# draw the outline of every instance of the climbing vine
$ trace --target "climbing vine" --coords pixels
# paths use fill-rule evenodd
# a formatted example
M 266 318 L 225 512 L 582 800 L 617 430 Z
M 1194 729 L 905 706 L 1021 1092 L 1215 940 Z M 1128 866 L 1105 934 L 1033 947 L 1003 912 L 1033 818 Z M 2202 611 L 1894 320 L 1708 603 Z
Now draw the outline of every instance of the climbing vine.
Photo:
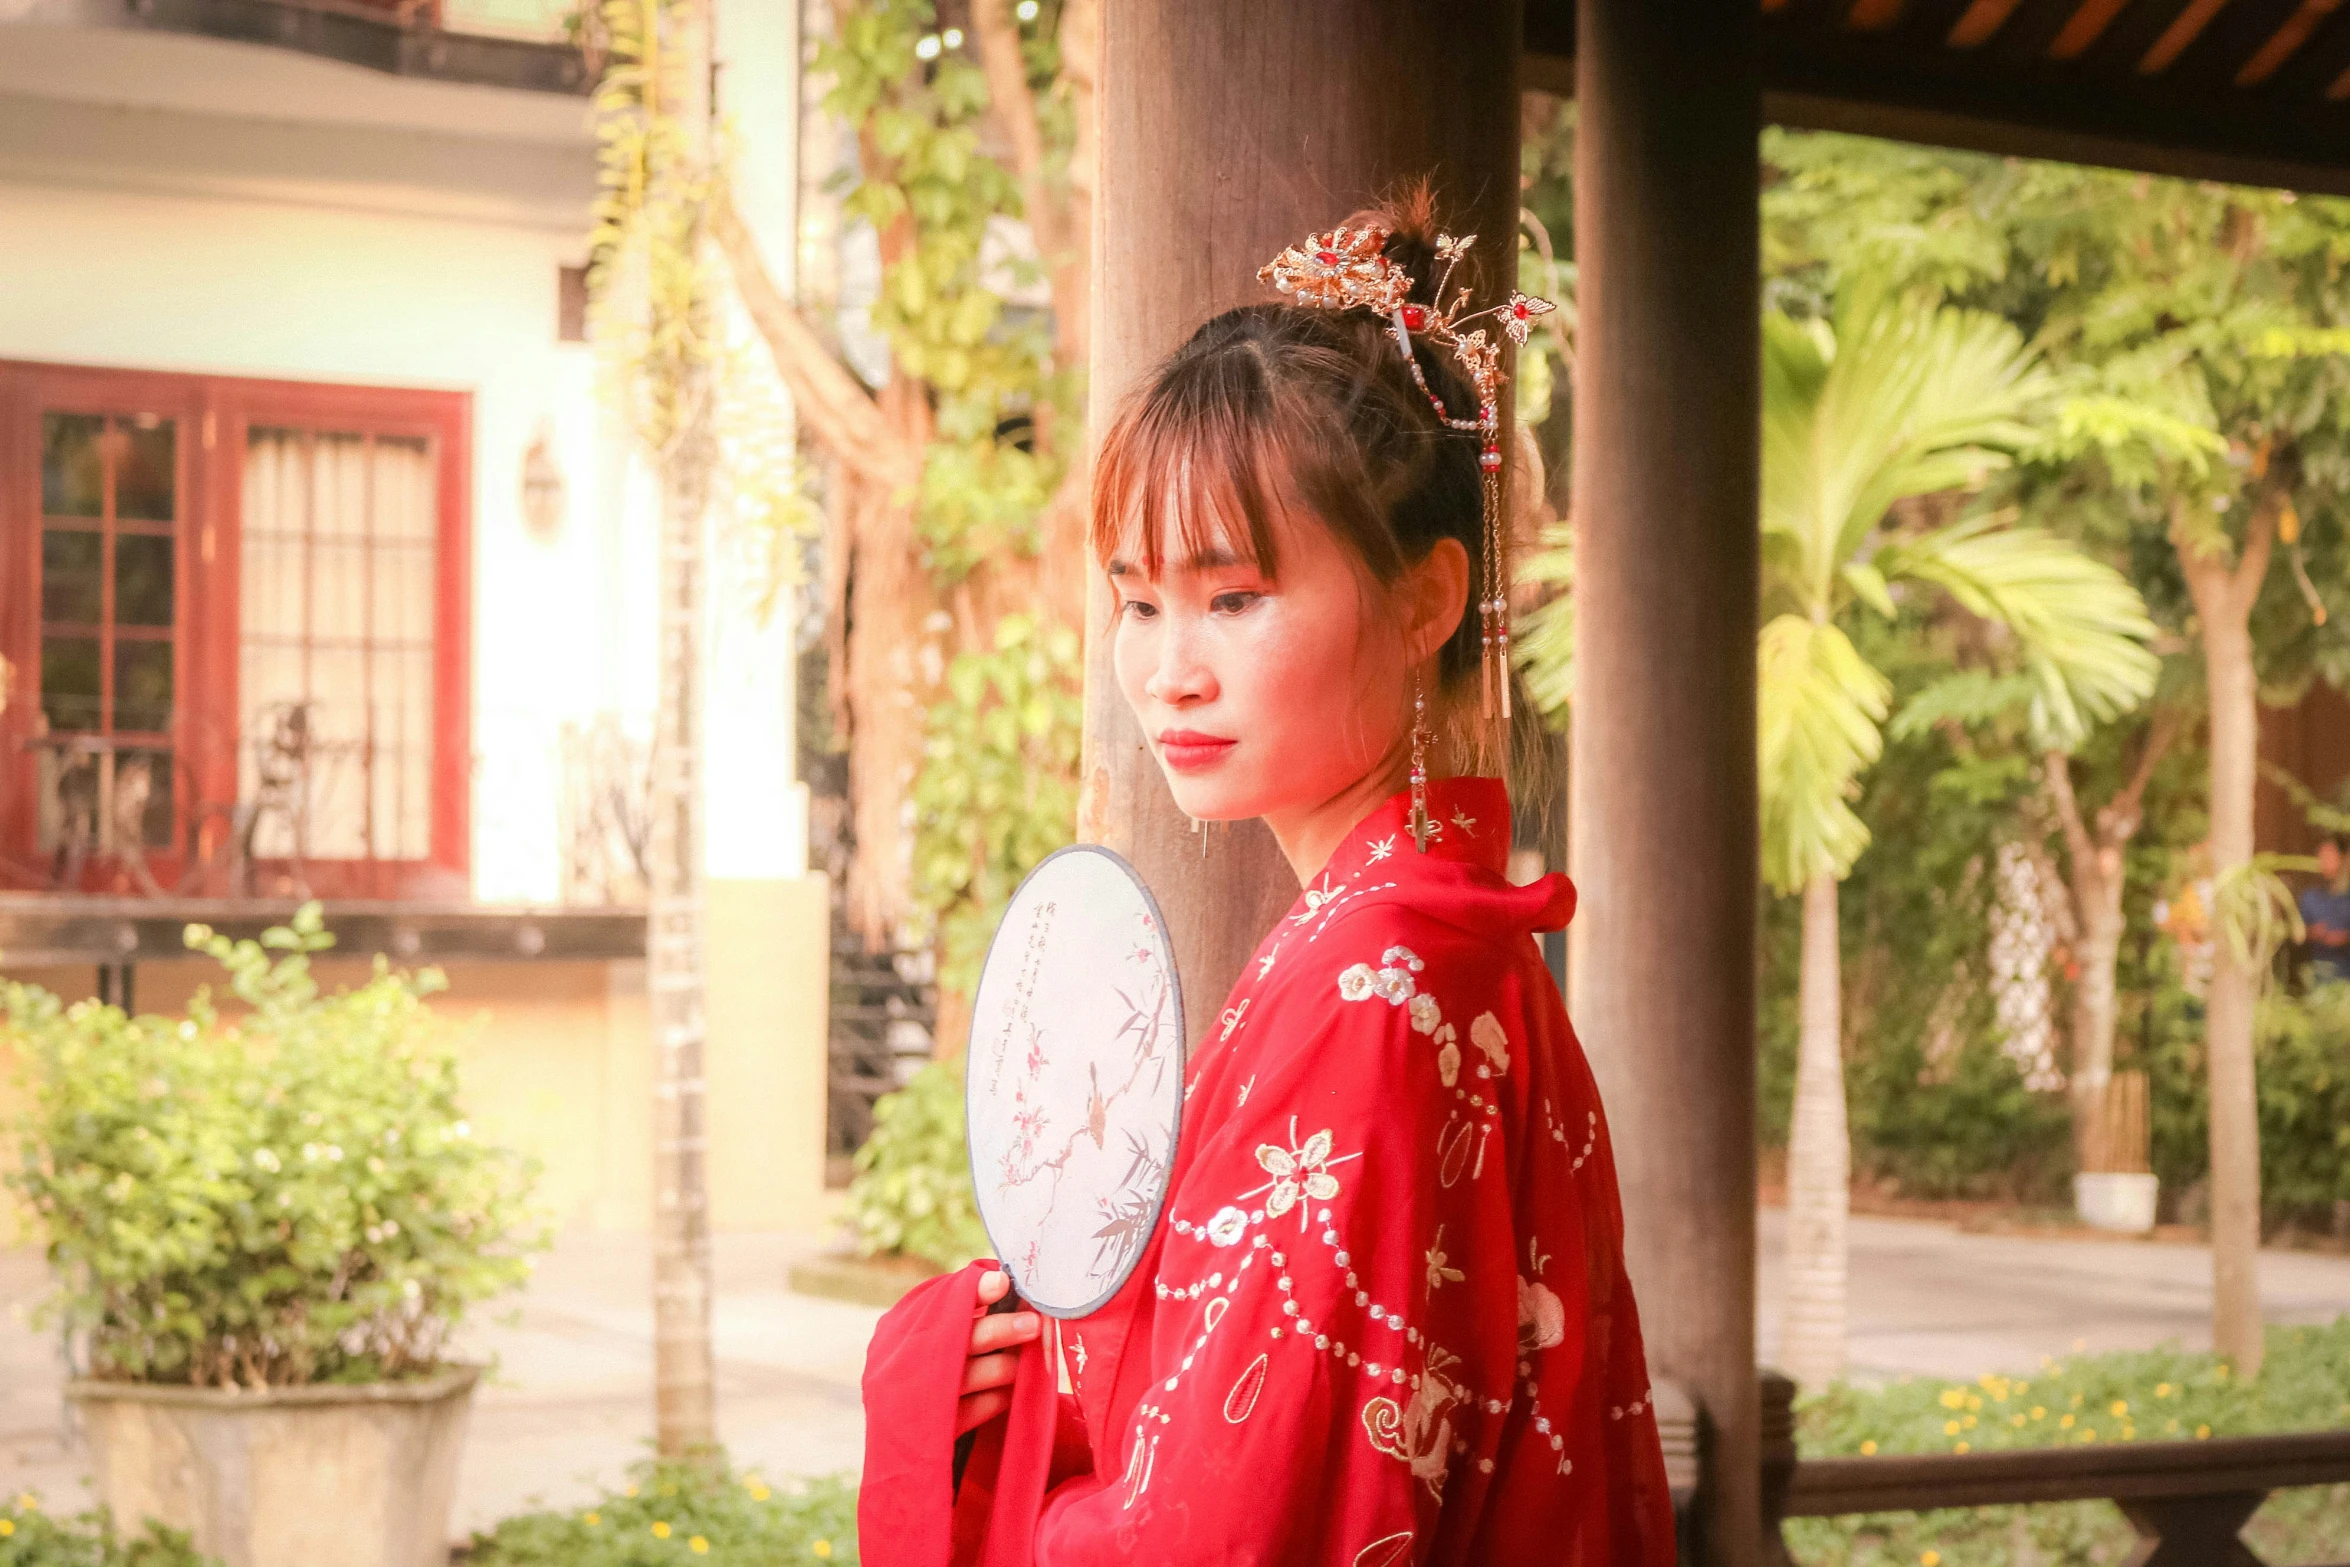
M 1022 172 L 990 150 L 991 87 L 972 38 L 940 24 L 930 0 L 875 0 L 837 9 L 834 36 L 817 50 L 816 71 L 832 82 L 824 103 L 856 131 L 860 167 L 842 209 L 881 236 L 884 266 L 871 324 L 889 342 L 893 375 L 920 382 L 932 416 L 914 497 L 914 535 L 942 653 L 913 782 L 910 898 L 916 932 L 940 943 L 945 988 L 966 993 L 1003 904 L 1028 867 L 1069 839 L 1074 823 L 1081 662 L 1072 606 L 1040 602 L 1041 521 L 1069 476 L 1069 442 L 1054 437 L 1082 429 L 1082 364 L 1060 363 L 1051 312 L 1006 303 L 1041 282 L 1052 256 L 1019 256 L 1005 239 L 1013 221 L 1030 217 Z M 1058 11 L 1026 0 L 1012 14 L 1043 157 L 1028 179 L 1067 182 L 1076 111 L 1059 85 Z

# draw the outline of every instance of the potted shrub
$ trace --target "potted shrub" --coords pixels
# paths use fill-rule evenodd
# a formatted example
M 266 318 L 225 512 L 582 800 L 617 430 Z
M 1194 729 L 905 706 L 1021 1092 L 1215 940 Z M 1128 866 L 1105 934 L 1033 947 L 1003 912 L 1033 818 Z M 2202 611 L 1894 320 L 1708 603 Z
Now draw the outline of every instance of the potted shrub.
M 453 1041 L 424 1005 L 440 976 L 397 972 L 380 958 L 366 984 L 326 995 L 310 972 L 310 955 L 333 944 L 314 903 L 256 944 L 189 927 L 187 943 L 222 964 L 233 1005 L 200 991 L 182 1017 L 136 1016 L 19 984 L 0 987 L 0 1018 L 31 1078 L 13 1186 L 42 1230 L 57 1289 L 44 1310 L 71 1332 L 79 1372 L 68 1388 L 91 1442 L 100 1494 L 118 1518 L 161 1520 L 231 1567 L 437 1567 L 446 1561 L 450 1510 L 468 1402 L 480 1368 L 448 1360 L 449 1335 L 469 1307 L 521 1284 L 546 1230 L 529 1208 L 530 1165 L 475 1138 L 460 1108 Z

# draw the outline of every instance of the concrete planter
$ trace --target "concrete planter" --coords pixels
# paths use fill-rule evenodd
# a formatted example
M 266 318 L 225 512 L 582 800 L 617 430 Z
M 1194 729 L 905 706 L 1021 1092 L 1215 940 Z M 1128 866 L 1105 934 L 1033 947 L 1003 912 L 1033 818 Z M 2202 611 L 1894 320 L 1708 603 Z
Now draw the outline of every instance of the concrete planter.
M 91 1442 L 100 1497 L 126 1524 L 150 1517 L 191 1534 L 198 1548 L 238 1567 L 447 1567 L 450 1518 L 469 1403 L 480 1368 L 460 1366 L 417 1381 L 353 1386 L 310 1386 L 249 1392 L 77 1379 L 68 1388 Z
M 2081 1172 L 2074 1176 L 2076 1211 L 2083 1222 L 2093 1228 L 2126 1234 L 2146 1234 L 2155 1227 L 2159 1178 L 2151 1174 Z

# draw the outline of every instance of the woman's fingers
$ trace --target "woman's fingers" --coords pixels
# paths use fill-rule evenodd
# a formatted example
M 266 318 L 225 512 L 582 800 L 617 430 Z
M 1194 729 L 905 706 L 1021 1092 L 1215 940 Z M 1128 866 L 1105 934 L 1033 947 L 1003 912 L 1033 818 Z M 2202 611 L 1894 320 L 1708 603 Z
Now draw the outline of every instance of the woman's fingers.
M 999 1268 L 981 1276 L 977 1289 L 978 1297 L 982 1306 L 992 1305 L 1003 1298 L 1010 1290 L 1010 1281 L 1007 1273 Z
M 1010 1403 L 1010 1394 L 998 1391 L 986 1391 L 959 1399 L 956 1428 L 957 1436 L 966 1433 L 1007 1410 Z
M 1032 1312 L 1017 1312 L 1000 1315 L 982 1317 L 975 1320 L 970 1341 L 970 1353 L 981 1354 L 1016 1346 L 1036 1337 L 1040 1326 L 1039 1316 Z
M 966 1395 L 988 1389 L 1010 1387 L 1017 1373 L 1018 1358 L 1016 1353 L 1006 1352 L 998 1354 L 975 1356 L 967 1360 L 959 1392 Z

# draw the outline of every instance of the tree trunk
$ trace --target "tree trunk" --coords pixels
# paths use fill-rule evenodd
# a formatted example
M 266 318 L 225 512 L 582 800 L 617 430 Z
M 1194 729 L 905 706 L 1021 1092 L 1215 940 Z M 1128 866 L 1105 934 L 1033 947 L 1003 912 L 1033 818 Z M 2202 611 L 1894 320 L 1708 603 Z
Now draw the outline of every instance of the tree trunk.
M 716 447 L 711 420 L 711 366 L 698 358 L 683 369 L 676 392 L 677 426 L 658 460 L 662 502 L 658 693 L 653 750 L 648 905 L 648 992 L 655 1061 L 653 1269 L 657 1449 L 664 1458 L 707 1454 L 716 1447 L 711 1319 L 712 1271 L 707 1204 L 700 791 L 701 672 L 704 536 Z M 677 113 L 694 161 L 706 166 L 709 153 L 709 14 L 707 0 L 679 0 L 670 44 L 686 55 Z M 710 301 L 699 291 L 689 309 L 706 317 Z M 698 222 L 690 243 L 701 244 L 703 227 Z M 706 318 L 690 334 L 705 339 Z
M 1839 1377 L 1845 1366 L 1850 1150 L 1841 1044 L 1838 885 L 1833 875 L 1820 874 L 1805 884 L 1799 987 L 1799 1057 L 1788 1166 L 1787 1270 L 1780 1367 L 1800 1384 L 1813 1390 Z
M 2255 1097 L 2254 1004 L 2260 976 L 2238 961 L 2228 940 L 2217 941 L 2207 1005 L 2215 1349 L 2245 1378 L 2258 1375 L 2264 1354 L 2256 1268 L 2260 1231 L 2260 1167 Z M 2210 812 L 2214 883 L 2252 860 L 2257 748 L 2257 701 L 2250 632 L 2245 618 L 2226 625 L 2206 617 L 2203 628 L 2210 704 Z
M 2264 451 L 2265 484 L 2255 506 L 2240 558 L 2230 563 L 2224 547 L 2188 529 L 2183 499 L 2173 520 L 2172 537 L 2197 614 L 2204 648 L 2210 719 L 2210 844 L 2215 888 L 2253 860 L 2257 738 L 2257 693 L 2250 619 L 2275 541 L 2277 514 L 2288 494 Z M 2242 1378 L 2258 1376 L 2264 1348 L 2258 1291 L 2260 1176 L 2253 1045 L 2254 1005 L 2260 977 L 2237 960 L 2223 930 L 2216 942 L 2207 1016 L 2215 1352 L 2228 1359 Z
M 2122 900 L 2124 884 L 2119 851 L 2099 844 L 2092 851 L 2085 876 L 2081 856 L 2073 856 L 2072 890 L 2078 934 L 2075 951 L 2079 969 L 2072 996 L 2071 1094 L 2076 1164 L 2087 1169 L 2096 1151 L 2091 1147 L 2092 1129 L 2099 1125 L 2106 1089 L 2111 1077 L 2117 1014 L 2116 968 L 2124 927 Z

